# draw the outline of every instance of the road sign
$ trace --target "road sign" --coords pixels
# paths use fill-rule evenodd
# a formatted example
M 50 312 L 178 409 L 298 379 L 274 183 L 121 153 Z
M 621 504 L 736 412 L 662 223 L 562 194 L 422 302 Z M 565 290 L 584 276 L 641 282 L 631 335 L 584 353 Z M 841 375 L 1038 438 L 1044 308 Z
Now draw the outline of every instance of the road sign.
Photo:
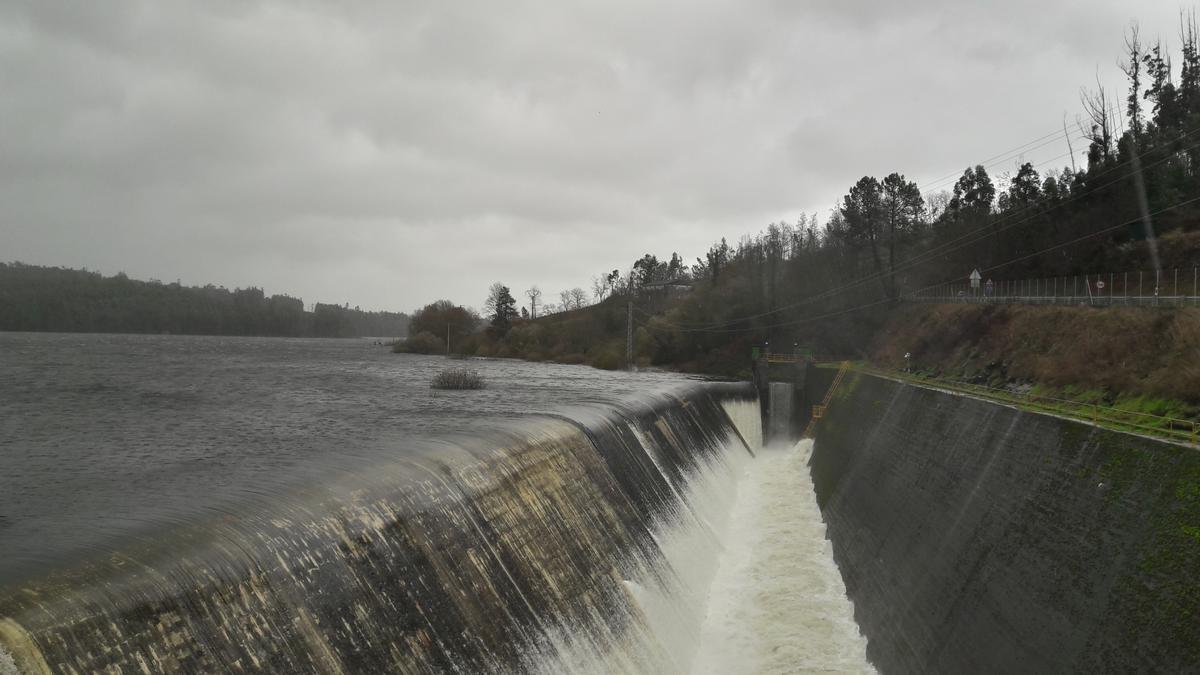
M 1099 290 L 1103 290 L 1105 287 L 1105 283 L 1102 281 L 1097 281 L 1096 285 Z
M 978 269 L 974 269 L 969 278 L 970 280 L 971 288 L 978 289 L 980 286 L 981 275 Z

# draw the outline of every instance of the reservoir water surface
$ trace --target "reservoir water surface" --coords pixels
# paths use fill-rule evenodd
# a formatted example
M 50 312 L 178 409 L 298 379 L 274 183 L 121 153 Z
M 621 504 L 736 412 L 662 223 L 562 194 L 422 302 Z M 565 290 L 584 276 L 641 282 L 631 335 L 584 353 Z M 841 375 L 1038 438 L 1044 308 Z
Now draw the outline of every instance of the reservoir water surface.
M 272 499 L 292 485 L 330 480 L 333 474 L 386 454 L 404 454 L 450 434 L 485 433 L 485 429 L 530 416 L 543 416 L 571 405 L 617 402 L 635 391 L 666 388 L 685 379 L 668 373 L 614 373 L 589 368 L 504 360 L 452 361 L 445 358 L 395 354 L 371 341 L 184 336 L 0 333 L 0 561 L 0 587 L 82 556 L 98 556 L 127 536 L 152 536 L 163 527 L 218 513 L 240 511 L 240 502 Z M 488 379 L 486 390 L 465 392 L 430 390 L 429 381 L 440 369 L 465 365 L 478 370 Z

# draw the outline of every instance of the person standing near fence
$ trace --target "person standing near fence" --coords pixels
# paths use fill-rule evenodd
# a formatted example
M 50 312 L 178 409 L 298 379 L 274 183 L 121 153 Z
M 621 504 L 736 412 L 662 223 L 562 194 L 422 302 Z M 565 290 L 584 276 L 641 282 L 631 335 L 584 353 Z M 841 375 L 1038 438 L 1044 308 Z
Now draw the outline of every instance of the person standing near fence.
M 985 287 L 985 295 L 988 299 L 993 295 L 994 289 L 994 285 L 993 281 L 989 278 L 986 282 Z

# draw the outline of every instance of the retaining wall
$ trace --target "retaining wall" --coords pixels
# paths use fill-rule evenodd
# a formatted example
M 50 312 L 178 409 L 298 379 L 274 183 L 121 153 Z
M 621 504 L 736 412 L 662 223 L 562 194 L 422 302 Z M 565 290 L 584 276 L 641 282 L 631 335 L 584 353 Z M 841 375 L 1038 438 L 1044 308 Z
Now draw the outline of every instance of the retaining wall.
M 1200 450 L 861 374 L 849 374 L 817 428 L 811 467 L 819 502 L 858 623 L 868 639 L 868 657 L 883 673 L 978 672 L 1178 672 L 1200 670 Z

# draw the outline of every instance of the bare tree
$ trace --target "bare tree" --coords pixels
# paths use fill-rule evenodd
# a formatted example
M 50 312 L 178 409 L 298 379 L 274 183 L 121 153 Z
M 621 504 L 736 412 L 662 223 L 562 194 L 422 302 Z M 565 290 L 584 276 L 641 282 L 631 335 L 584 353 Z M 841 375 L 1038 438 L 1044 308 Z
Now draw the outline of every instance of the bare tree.
M 1071 161 L 1072 170 L 1072 174 L 1077 172 L 1075 156 L 1073 151 L 1073 147 L 1071 141 L 1070 134 L 1068 131 L 1066 115 L 1064 112 L 1063 121 L 1063 130 L 1066 140 Z
M 500 299 L 506 294 L 510 292 L 508 288 L 501 282 L 495 282 L 490 285 L 488 292 L 488 296 L 484 304 L 486 312 L 494 312 Z
M 530 298 L 530 318 L 537 319 L 537 310 L 542 292 L 535 284 L 524 293 Z
M 926 204 L 928 218 L 931 222 L 935 222 L 945 213 L 952 198 L 952 193 L 948 190 L 943 190 L 928 193 L 923 197 Z
M 572 302 L 571 294 L 569 290 L 564 290 L 559 292 L 560 304 L 564 312 L 574 308 Z
M 1145 55 L 1145 51 L 1139 40 L 1139 26 L 1135 21 L 1131 26 L 1125 38 L 1125 44 L 1128 61 L 1122 62 L 1118 64 L 1129 80 L 1129 90 L 1126 113 L 1129 117 L 1130 128 L 1136 135 L 1142 131 L 1142 121 L 1143 115 L 1141 99 L 1141 70 Z
M 573 309 L 581 309 L 587 305 L 587 294 L 582 288 L 576 287 L 571 289 L 570 293 Z
M 1089 165 L 1099 166 L 1108 163 L 1112 157 L 1114 126 L 1114 110 L 1106 92 L 1101 83 L 1097 74 L 1096 78 L 1097 88 L 1094 92 L 1081 88 L 1080 99 L 1091 128 L 1087 130 L 1081 129 L 1089 143 Z

